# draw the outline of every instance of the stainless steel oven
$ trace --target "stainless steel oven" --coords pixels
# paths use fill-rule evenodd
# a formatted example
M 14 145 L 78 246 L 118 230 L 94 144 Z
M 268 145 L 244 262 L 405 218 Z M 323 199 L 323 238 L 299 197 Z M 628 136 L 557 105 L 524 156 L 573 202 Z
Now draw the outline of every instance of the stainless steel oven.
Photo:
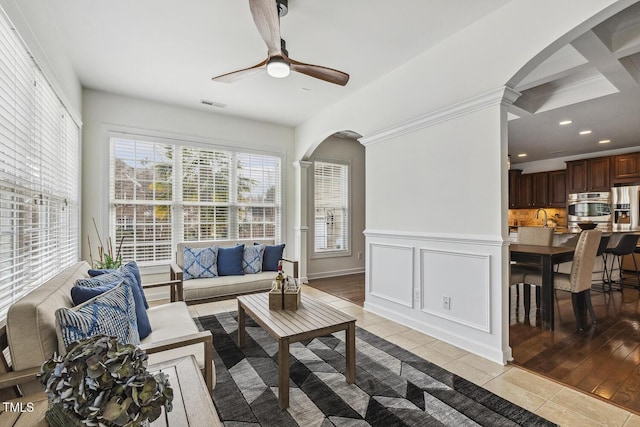
M 580 222 L 589 221 L 596 223 L 597 227 L 606 231 L 611 231 L 612 210 L 610 192 L 592 192 L 590 193 L 578 193 L 570 194 L 568 200 L 567 223 L 569 229 L 573 231 L 579 231 L 580 229 L 576 224 Z

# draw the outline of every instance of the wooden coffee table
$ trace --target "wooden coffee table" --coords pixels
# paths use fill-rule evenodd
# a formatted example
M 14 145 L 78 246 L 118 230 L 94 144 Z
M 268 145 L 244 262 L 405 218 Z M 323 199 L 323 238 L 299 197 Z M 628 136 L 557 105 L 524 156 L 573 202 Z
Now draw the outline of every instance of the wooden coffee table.
M 245 320 L 247 314 L 274 338 L 278 341 L 278 355 L 279 377 L 278 398 L 279 408 L 284 409 L 289 406 L 289 344 L 326 335 L 337 331 L 346 330 L 346 383 L 354 384 L 356 376 L 355 353 L 355 323 L 356 319 L 324 303 L 309 297 L 302 296 L 301 304 L 298 310 L 269 310 L 268 293 L 261 293 L 241 296 L 237 297 L 238 303 L 238 345 L 242 348 L 245 343 Z

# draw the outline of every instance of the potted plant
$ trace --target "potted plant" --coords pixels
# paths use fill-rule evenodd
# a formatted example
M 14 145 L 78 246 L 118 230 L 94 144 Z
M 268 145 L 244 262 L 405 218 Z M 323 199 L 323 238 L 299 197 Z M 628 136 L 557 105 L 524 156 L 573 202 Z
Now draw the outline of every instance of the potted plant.
M 92 255 L 90 238 L 88 235 L 88 241 L 90 261 L 93 268 L 98 269 L 116 269 L 122 266 L 122 256 L 121 252 L 124 239 L 123 235 L 121 239 L 116 252 L 114 253 L 111 237 L 108 236 L 106 248 L 103 243 L 94 218 L 92 218 L 94 227 L 96 232 L 99 244 L 98 248 L 98 259 L 94 260 Z
M 38 378 L 45 387 L 49 400 L 49 409 L 45 417 L 51 426 L 145 426 L 160 417 L 163 406 L 167 412 L 172 410 L 173 391 L 169 383 L 167 375 L 161 372 L 152 374 L 147 371 L 147 353 L 131 344 L 121 344 L 116 338 L 103 335 L 97 335 L 74 343 L 69 346 L 65 357 L 55 356 L 43 364 Z

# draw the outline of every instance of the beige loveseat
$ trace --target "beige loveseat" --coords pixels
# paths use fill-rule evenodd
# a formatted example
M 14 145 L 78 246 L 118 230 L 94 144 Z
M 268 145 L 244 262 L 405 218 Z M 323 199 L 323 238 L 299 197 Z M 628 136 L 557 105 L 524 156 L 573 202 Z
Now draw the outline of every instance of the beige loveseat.
M 42 391 L 42 386 L 33 376 L 39 371 L 41 364 L 59 350 L 56 332 L 55 312 L 59 307 L 73 307 L 70 291 L 77 279 L 88 277 L 89 263 L 82 261 L 66 269 L 10 306 L 6 321 L 6 334 L 0 333 L 0 341 L 9 347 L 13 373 L 0 375 L 0 384 L 4 387 L 19 383 L 23 395 L 30 395 Z M 199 332 L 198 328 L 192 319 L 185 302 L 174 302 L 151 307 L 147 311 L 152 329 L 151 334 L 142 340 L 140 347 L 148 351 L 150 364 L 161 362 L 193 354 L 202 370 L 208 387 L 211 391 L 215 384 L 215 372 L 212 359 L 213 343 L 210 331 Z M 145 288 L 164 286 L 176 287 L 178 283 L 169 282 L 142 286 Z
M 264 271 L 259 273 L 209 278 L 202 278 L 183 280 L 184 254 L 184 248 L 204 248 L 213 246 L 224 247 L 232 247 L 238 244 L 252 245 L 256 243 L 268 245 L 274 245 L 273 240 L 226 241 L 209 241 L 187 242 L 178 243 L 176 253 L 176 263 L 171 265 L 171 279 L 179 282 L 178 293 L 173 299 L 186 302 L 188 304 L 198 303 L 225 297 L 265 290 L 269 290 L 276 275 L 275 271 Z M 283 259 L 285 272 L 289 275 L 298 278 L 298 262 Z

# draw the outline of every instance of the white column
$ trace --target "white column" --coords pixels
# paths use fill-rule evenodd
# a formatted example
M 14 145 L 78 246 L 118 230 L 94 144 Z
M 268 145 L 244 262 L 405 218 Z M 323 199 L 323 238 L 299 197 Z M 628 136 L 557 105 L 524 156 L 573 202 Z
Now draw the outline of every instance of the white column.
M 308 169 L 312 162 L 300 160 L 293 163 L 295 174 L 295 193 L 297 201 L 295 212 L 294 226 L 295 232 L 295 256 L 299 263 L 299 276 L 302 283 L 308 283 L 307 273 L 308 253 L 308 203 L 309 203 L 307 195 L 308 191 Z

